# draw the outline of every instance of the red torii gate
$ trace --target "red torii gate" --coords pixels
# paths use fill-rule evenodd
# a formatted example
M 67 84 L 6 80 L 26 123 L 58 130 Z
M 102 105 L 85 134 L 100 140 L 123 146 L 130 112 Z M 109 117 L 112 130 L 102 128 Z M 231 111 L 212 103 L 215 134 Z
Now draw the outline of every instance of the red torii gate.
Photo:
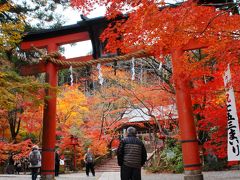
M 78 62 L 83 61 L 88 61 L 93 58 L 101 57 L 101 45 L 98 38 L 102 30 L 106 27 L 107 21 L 103 18 L 97 18 L 78 23 L 76 26 L 72 26 L 64 27 L 60 30 L 50 30 L 28 35 L 26 36 L 21 44 L 21 49 L 28 50 L 33 46 L 37 48 L 47 48 L 48 53 L 54 52 L 58 51 L 58 47 L 63 44 L 71 43 L 79 41 L 91 40 L 93 47 L 93 56 L 89 56 L 67 59 L 64 61 L 74 61 Z M 191 98 L 189 91 L 189 82 L 188 78 L 183 81 L 178 78 L 175 82 L 176 86 L 176 95 L 179 118 L 179 125 L 180 127 L 184 167 L 186 180 L 191 179 L 199 180 L 204 178 L 201 172 L 201 163 L 199 155 L 198 141 L 196 135 L 196 130 L 193 116 Z M 42 158 L 41 179 L 54 179 L 54 174 L 55 162 L 54 157 L 56 134 L 56 93 L 54 89 L 49 89 L 46 93 L 46 95 L 51 97 L 45 101 L 43 120 L 42 153 Z M 35 65 L 26 66 L 21 69 L 21 74 L 26 76 L 44 72 L 46 73 L 46 82 L 50 84 L 51 87 L 57 87 L 57 73 L 58 69 L 65 68 L 67 67 L 59 66 L 49 61 L 47 62 L 41 62 Z M 207 46 L 195 41 L 189 41 L 189 43 L 182 47 L 173 48 L 171 51 L 172 56 L 173 70 L 174 70 L 177 61 L 182 55 L 184 51 L 203 48 Z M 180 74 L 185 77 L 184 73 Z
M 33 46 L 37 48 L 46 48 L 48 53 L 54 52 L 58 51 L 58 47 L 61 45 L 71 43 L 88 40 L 91 40 L 93 45 L 93 55 L 89 56 L 80 57 L 76 58 L 66 59 L 66 61 L 85 61 L 98 58 L 100 51 L 100 45 L 98 39 L 100 32 L 105 25 L 109 22 L 104 18 L 96 18 L 88 21 L 84 21 L 80 22 L 75 25 L 66 26 L 61 28 L 57 30 L 44 30 L 40 32 L 34 33 L 30 33 L 25 36 L 21 44 L 21 50 L 30 50 Z M 21 75 L 27 76 L 45 72 L 46 74 L 46 82 L 52 87 L 46 91 L 46 96 L 51 97 L 45 101 L 44 105 L 43 122 L 42 149 L 42 156 L 41 179 L 54 179 L 55 159 L 54 154 L 55 156 L 56 127 L 56 91 L 53 87 L 57 87 L 57 70 L 65 67 L 55 65 L 49 61 L 47 62 L 41 62 L 35 65 L 26 66 L 21 68 L 20 71 Z

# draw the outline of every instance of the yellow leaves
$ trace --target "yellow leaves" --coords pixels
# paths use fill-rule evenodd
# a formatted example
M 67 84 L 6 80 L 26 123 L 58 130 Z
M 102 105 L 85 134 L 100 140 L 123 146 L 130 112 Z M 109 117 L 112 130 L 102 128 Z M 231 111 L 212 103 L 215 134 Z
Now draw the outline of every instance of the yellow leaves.
M 3 49 L 8 49 L 12 47 L 16 44 L 20 42 L 22 37 L 21 34 L 24 30 L 24 25 L 21 21 L 17 21 L 19 22 L 13 23 L 14 22 L 2 23 L 0 25 L 0 29 L 2 30 L 0 38 L 0 48 Z
M 215 99 L 215 104 L 220 106 L 225 105 L 226 98 L 226 94 L 225 93 L 221 93 L 220 95 L 216 97 L 217 98 L 212 100 L 214 101 Z
M 24 30 L 24 17 L 20 15 L 14 15 L 16 17 L 12 17 L 13 16 L 10 12 L 9 13 L 10 8 L 15 8 L 11 4 L 7 2 L 7 3 L 1 5 L 0 8 L 0 14 L 4 17 L 2 21 L 1 19 L 0 26 L 1 31 L 0 36 L 0 49 L 4 49 L 6 50 L 10 49 L 15 46 L 15 45 L 21 41 L 22 34 Z M 13 18 L 11 19 L 7 18 L 8 15 Z M 5 15 L 7 14 L 7 16 Z
M 99 156 L 106 154 L 107 152 L 107 142 L 106 142 L 102 140 L 98 140 L 97 138 L 95 139 L 94 140 L 92 144 L 93 144 L 91 147 L 91 148 L 95 155 L 101 155 Z
M 62 124 L 67 125 L 65 126 L 69 127 L 73 126 L 80 127 L 81 124 L 83 124 L 83 118 L 88 111 L 87 105 L 86 103 L 86 99 L 84 95 L 78 88 L 78 86 L 72 86 L 74 87 L 65 86 L 61 91 L 58 98 L 57 105 L 57 115 L 58 121 Z
M 4 12 L 9 10 L 11 6 L 10 5 L 9 3 L 4 3 L 6 4 L 1 4 L 0 7 L 0 13 L 2 14 Z
M 5 72 L 4 71 L 0 71 L 0 92 L 1 96 L 0 101 L 0 108 L 3 109 L 7 109 L 9 110 L 15 108 L 17 99 L 16 98 L 16 94 L 20 94 L 30 98 L 37 103 L 38 100 L 36 95 L 37 95 L 38 90 L 44 86 L 36 81 L 33 81 L 33 79 L 24 77 L 24 78 L 21 77 L 14 72 L 9 70 Z

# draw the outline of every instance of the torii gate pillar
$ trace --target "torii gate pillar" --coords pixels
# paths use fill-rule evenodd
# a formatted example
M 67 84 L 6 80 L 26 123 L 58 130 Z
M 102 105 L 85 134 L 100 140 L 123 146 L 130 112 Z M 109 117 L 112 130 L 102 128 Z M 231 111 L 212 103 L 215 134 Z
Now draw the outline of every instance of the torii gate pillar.
M 175 71 L 175 75 L 176 97 L 178 112 L 180 132 L 181 141 L 182 145 L 182 149 L 184 169 L 184 180 L 203 180 L 203 177 L 201 169 L 201 164 L 199 152 L 198 141 L 196 135 L 196 131 L 195 124 L 193 116 L 192 104 L 191 100 L 191 96 L 189 91 L 190 87 L 190 82 L 188 78 L 182 73 L 176 75 Z M 182 57 L 184 51 L 183 50 L 179 48 L 172 51 L 173 72 L 174 70 L 175 70 L 177 65 L 176 64 L 178 60 Z
M 46 91 L 46 95 L 50 98 L 45 100 L 44 106 L 43 121 L 42 150 L 42 160 L 41 175 L 41 179 L 44 180 L 50 180 L 54 179 L 55 173 L 55 154 L 56 130 L 56 98 L 57 76 L 57 66 L 50 62 L 47 62 L 46 69 L 46 82 L 47 84 L 48 82 L 51 87 L 47 90 Z M 47 47 L 48 53 L 55 52 L 59 49 L 57 45 L 53 43 L 54 44 L 49 44 Z

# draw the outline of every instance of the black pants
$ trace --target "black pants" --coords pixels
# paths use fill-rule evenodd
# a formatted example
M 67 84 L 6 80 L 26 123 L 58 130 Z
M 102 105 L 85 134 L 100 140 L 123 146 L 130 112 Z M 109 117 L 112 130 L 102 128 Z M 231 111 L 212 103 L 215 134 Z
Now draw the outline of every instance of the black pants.
M 55 164 L 55 176 L 58 176 L 59 174 L 59 169 L 60 165 L 59 164 Z
M 33 167 L 35 168 L 31 168 L 32 172 L 32 180 L 36 180 L 37 179 L 38 171 L 39 168 L 37 167 Z
M 6 169 L 6 173 L 9 174 L 14 174 L 14 165 L 7 165 Z
M 141 180 L 141 168 L 134 168 L 122 165 L 121 168 L 121 180 Z
M 89 170 L 91 170 L 93 176 L 95 176 L 94 164 L 92 163 L 86 163 L 86 175 L 89 176 Z

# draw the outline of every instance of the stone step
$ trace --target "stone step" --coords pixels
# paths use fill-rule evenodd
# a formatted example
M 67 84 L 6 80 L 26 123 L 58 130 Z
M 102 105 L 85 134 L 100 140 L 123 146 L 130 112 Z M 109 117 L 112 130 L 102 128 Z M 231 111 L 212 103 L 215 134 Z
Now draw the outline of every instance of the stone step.
M 105 170 L 103 169 L 104 170 L 99 169 L 101 170 L 97 169 L 96 168 L 96 172 L 120 172 L 120 168 L 119 170 L 109 169 Z
M 101 167 L 97 167 L 95 168 L 102 169 L 114 168 L 117 169 L 121 167 L 118 166 L 99 166 Z
M 103 166 L 98 166 L 100 169 L 100 167 L 103 168 L 118 168 L 120 166 L 113 166 L 105 165 L 101 165 Z
M 111 167 L 114 168 L 118 168 L 120 166 L 116 165 L 112 165 L 114 166 L 108 165 L 100 165 L 102 166 L 97 166 L 97 168 L 103 168 L 103 167 L 107 168 Z
M 96 171 L 103 172 L 119 172 L 120 170 L 120 168 L 96 168 Z
M 114 164 L 112 165 L 101 165 L 97 167 L 117 167 L 119 166 Z
M 100 165 L 97 167 L 96 166 L 96 171 L 101 172 L 119 172 L 120 170 L 120 168 L 117 163 L 117 158 L 115 157 L 113 158 L 108 160 L 104 163 Z
M 120 169 L 120 167 L 118 166 L 98 166 L 100 167 L 96 167 L 96 169 Z

